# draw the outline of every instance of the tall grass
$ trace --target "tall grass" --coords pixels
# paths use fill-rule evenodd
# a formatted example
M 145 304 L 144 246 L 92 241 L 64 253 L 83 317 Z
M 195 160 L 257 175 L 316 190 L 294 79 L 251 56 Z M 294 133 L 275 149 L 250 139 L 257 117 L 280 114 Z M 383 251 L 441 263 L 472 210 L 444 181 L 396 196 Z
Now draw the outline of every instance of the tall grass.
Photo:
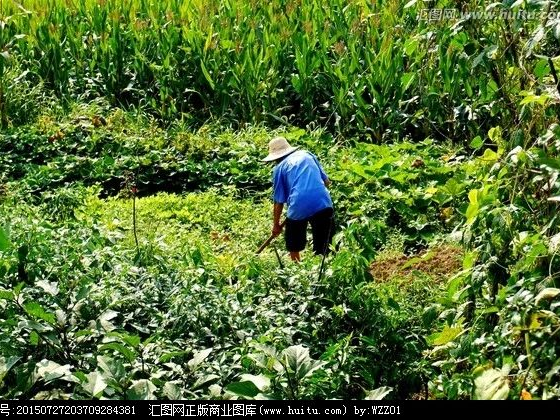
M 502 105 L 506 110 L 509 99 L 502 89 L 509 79 L 508 69 L 513 63 L 511 36 L 515 39 L 522 30 L 529 32 L 536 22 L 520 22 L 508 32 L 502 31 L 503 22 L 453 21 L 426 22 L 418 19 L 422 7 L 469 7 L 474 10 L 485 5 L 482 0 L 461 1 L 405 2 L 397 0 L 285 0 L 266 2 L 254 0 L 129 0 L 23 0 L 19 2 L 4 0 L 2 47 L 14 40 L 9 49 L 22 68 L 41 79 L 57 96 L 84 99 L 105 96 L 120 105 L 142 106 L 165 121 L 179 117 L 200 123 L 217 116 L 235 125 L 253 122 L 305 124 L 318 123 L 334 130 L 361 133 L 377 141 L 405 136 L 466 138 L 478 132 L 481 125 L 489 127 L 499 119 L 491 107 Z M 494 60 L 488 49 L 497 46 L 501 61 Z

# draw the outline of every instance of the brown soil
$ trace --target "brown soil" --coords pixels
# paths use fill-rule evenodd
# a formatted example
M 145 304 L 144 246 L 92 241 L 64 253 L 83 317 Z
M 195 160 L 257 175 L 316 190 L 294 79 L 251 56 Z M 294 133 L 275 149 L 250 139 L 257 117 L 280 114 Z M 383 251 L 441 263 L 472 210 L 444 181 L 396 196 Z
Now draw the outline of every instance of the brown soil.
M 428 250 L 424 254 L 409 256 L 402 255 L 391 257 L 380 258 L 371 264 L 371 273 L 376 281 L 380 282 L 384 282 L 396 277 L 405 278 L 411 276 L 414 271 L 418 271 L 427 274 L 435 280 L 445 280 L 462 268 L 462 263 L 463 253 L 460 247 L 453 245 L 446 244 L 436 246 Z

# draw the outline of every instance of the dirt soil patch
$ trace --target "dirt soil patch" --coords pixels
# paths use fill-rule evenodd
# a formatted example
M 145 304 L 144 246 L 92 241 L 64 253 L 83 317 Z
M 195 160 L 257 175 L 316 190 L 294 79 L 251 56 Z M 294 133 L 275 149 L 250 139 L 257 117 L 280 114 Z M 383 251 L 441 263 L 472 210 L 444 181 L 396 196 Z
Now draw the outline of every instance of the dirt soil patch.
M 429 249 L 423 254 L 409 256 L 401 255 L 380 258 L 372 263 L 370 267 L 370 271 L 376 281 L 380 282 L 384 282 L 396 277 L 406 278 L 412 276 L 413 272 L 417 271 L 427 274 L 436 281 L 441 281 L 448 278 L 462 268 L 463 250 L 456 245 L 444 244 Z

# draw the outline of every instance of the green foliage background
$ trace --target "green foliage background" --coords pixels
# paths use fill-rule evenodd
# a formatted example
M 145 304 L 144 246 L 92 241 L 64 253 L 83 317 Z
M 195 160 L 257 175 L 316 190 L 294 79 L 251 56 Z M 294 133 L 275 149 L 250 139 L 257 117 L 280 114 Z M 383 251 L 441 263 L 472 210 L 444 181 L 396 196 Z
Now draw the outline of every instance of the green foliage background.
M 558 55 L 560 24 L 553 1 L 512 1 L 487 4 L 481 1 L 281 1 L 277 2 L 121 1 L 2 1 L 0 5 L 0 395 L 5 398 L 213 398 L 344 398 L 551 399 L 559 397 L 559 246 L 560 158 Z M 303 263 L 279 268 L 273 250 L 257 258 L 253 252 L 270 231 L 270 168 L 260 162 L 269 139 L 278 133 L 318 155 L 333 183 L 332 195 L 337 206 L 338 230 L 325 273 L 319 278 L 320 259 L 306 254 Z M 396 253 L 416 257 L 437 242 L 454 242 L 464 249 L 463 269 L 444 277 L 418 271 L 382 282 L 368 271 L 371 261 Z M 544 11 L 535 19 L 478 19 L 460 12 Z M 428 8 L 455 10 L 453 19 L 419 20 Z
M 1 73 L 11 72 L 8 83 L 11 89 L 27 86 L 36 93 L 40 85 L 59 96 L 89 100 L 100 97 L 109 98 L 114 105 L 139 106 L 168 123 L 179 117 L 196 126 L 215 118 L 238 127 L 248 123 L 319 125 L 335 131 L 365 136 L 376 141 L 391 141 L 404 137 L 423 138 L 427 136 L 457 140 L 471 138 L 496 125 L 510 128 L 508 122 L 516 118 L 516 96 L 549 73 L 546 61 L 525 59 L 533 49 L 552 56 L 558 24 L 554 18 L 544 23 L 544 31 L 540 31 L 540 20 L 461 19 L 460 11 L 482 11 L 489 5 L 483 1 L 400 1 L 284 0 L 276 2 L 172 0 L 158 2 L 106 0 L 39 1 L 29 0 L 18 3 L 6 0 L 3 5 L 4 25 L 0 42 L 3 52 Z M 503 8 L 546 10 L 547 2 L 506 1 L 489 6 L 498 15 Z M 426 8 L 456 10 L 458 19 L 422 20 Z M 28 116 L 13 108 L 27 106 L 15 97 L 7 105 L 14 121 Z

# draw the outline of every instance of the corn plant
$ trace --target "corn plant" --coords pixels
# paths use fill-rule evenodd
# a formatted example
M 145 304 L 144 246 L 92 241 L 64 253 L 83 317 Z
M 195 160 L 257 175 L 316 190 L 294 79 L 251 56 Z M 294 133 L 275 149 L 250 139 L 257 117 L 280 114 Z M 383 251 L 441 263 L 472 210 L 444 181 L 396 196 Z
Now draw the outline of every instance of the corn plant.
M 330 0 L 287 0 L 269 3 L 236 0 L 203 2 L 199 0 L 149 2 L 142 0 L 123 2 L 115 0 L 96 1 L 29 0 L 21 3 L 9 2 L 2 8 L 11 18 L 2 34 L 4 46 L 18 33 L 26 36 L 13 42 L 14 60 L 41 79 L 58 97 L 92 99 L 100 96 L 109 98 L 116 104 L 142 107 L 166 122 L 180 116 L 198 125 L 210 118 L 222 118 L 238 126 L 256 122 L 324 125 L 334 130 L 360 133 L 375 141 L 404 137 L 423 138 L 428 135 L 443 138 L 474 137 L 481 124 L 488 128 L 518 118 L 514 98 L 526 85 L 533 58 L 524 59 L 521 48 L 538 25 L 537 21 L 479 20 L 457 15 L 453 20 L 430 21 L 421 19 L 424 2 L 389 0 L 377 2 Z M 430 3 L 429 7 L 454 10 L 478 10 L 486 5 L 480 0 L 465 2 L 443 0 Z M 502 115 L 496 115 L 499 105 L 508 111 Z M 553 29 L 552 22 L 544 22 L 545 27 Z M 521 71 L 511 72 L 512 66 L 519 66 Z M 526 6 L 515 3 L 514 11 Z M 551 38 L 553 31 L 548 31 L 544 38 Z

